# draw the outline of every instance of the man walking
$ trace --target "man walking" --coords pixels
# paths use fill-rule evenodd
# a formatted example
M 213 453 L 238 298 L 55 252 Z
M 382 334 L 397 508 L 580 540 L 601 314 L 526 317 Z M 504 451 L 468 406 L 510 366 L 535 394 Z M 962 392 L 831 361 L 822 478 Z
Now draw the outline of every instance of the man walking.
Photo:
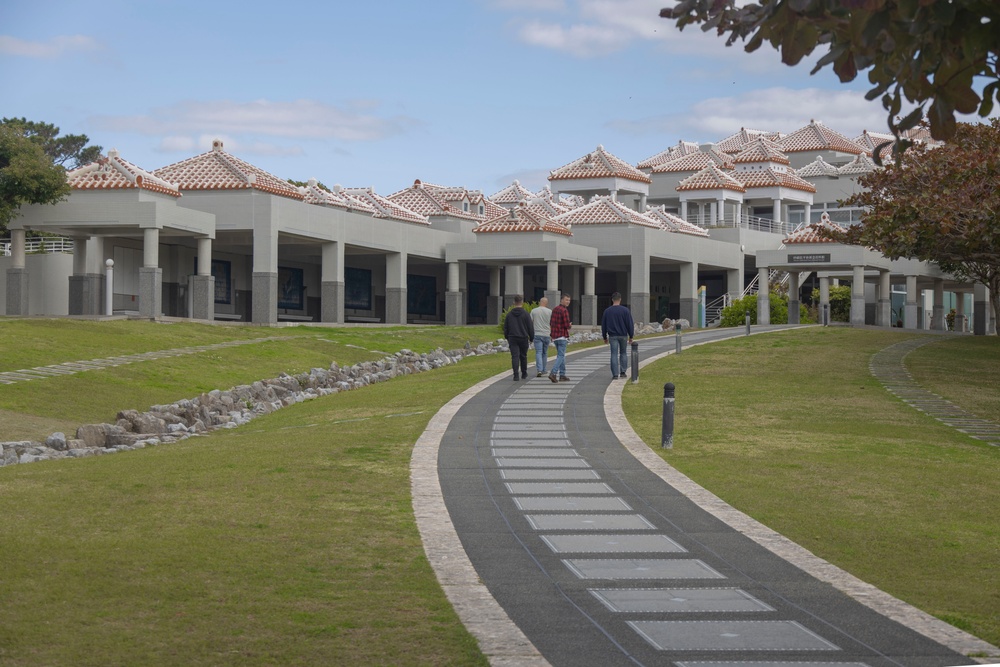
M 504 320 L 503 331 L 505 337 L 508 341 L 513 372 L 513 381 L 527 379 L 527 352 L 530 343 L 534 336 L 531 316 L 523 309 L 523 295 L 514 295 L 513 306 L 508 312 Z
M 546 374 L 548 348 L 551 342 L 550 331 L 550 322 L 552 310 L 548 308 L 548 298 L 543 296 L 539 301 L 538 306 L 532 309 L 530 314 L 534 330 L 534 341 L 537 377 L 541 377 Z
M 552 310 L 550 321 L 550 335 L 555 346 L 557 354 L 556 360 L 548 377 L 552 383 L 570 381 L 566 374 L 565 351 L 568 344 L 569 333 L 571 328 L 570 316 L 568 307 L 571 302 L 571 296 L 563 292 L 559 305 Z
M 611 297 L 612 305 L 604 311 L 601 325 L 603 341 L 610 344 L 612 379 L 625 378 L 628 364 L 627 352 L 628 346 L 632 343 L 634 335 L 634 324 L 632 314 L 628 308 L 621 305 L 621 296 L 620 292 L 614 292 Z

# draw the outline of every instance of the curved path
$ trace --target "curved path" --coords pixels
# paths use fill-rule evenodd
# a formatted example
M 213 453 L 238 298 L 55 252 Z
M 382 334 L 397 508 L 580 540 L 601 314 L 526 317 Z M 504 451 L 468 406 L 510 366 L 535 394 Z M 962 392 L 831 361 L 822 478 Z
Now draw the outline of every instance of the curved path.
M 570 354 L 568 369 L 573 381 L 554 385 L 544 378 L 513 383 L 505 373 L 474 386 L 450 402 L 433 419 L 413 451 L 412 474 L 414 509 L 427 554 L 449 599 L 493 665 L 656 665 L 673 663 L 681 667 L 849 665 L 930 667 L 969 664 L 968 653 L 997 655 L 997 649 L 892 598 L 818 558 L 732 508 L 669 467 L 632 433 L 620 410 L 621 381 L 611 381 L 606 347 Z M 645 364 L 675 349 L 671 336 L 640 341 Z M 743 334 L 739 329 L 685 334 L 685 347 Z

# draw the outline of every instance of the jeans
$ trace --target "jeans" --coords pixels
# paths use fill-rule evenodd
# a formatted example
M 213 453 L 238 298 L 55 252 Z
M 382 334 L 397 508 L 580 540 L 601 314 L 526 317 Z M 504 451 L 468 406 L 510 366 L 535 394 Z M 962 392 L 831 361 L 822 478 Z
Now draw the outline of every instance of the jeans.
M 611 357 L 610 359 L 611 369 L 613 377 L 617 377 L 628 368 L 628 357 L 627 353 L 628 347 L 628 336 L 608 335 Z
M 562 377 L 566 377 L 565 351 L 568 343 L 568 339 L 564 338 L 553 340 L 553 342 L 556 348 L 557 356 L 549 375 L 557 375 Z
M 528 337 L 510 337 L 508 340 L 514 379 L 519 376 L 519 369 L 521 377 L 527 377 L 527 354 L 530 344 Z
M 536 335 L 534 339 L 535 356 L 537 373 L 546 373 L 548 347 L 549 347 L 551 340 L 549 336 L 542 336 Z

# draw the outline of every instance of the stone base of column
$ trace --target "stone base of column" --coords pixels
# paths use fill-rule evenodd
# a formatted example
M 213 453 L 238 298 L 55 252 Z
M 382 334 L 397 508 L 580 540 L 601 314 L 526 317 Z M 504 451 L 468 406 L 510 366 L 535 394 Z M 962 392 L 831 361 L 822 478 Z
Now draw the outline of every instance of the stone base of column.
M 906 304 L 904 307 L 904 322 L 903 329 L 919 329 L 918 316 L 919 318 L 918 307 L 916 304 Z
M 679 319 L 687 319 L 690 323 L 692 327 L 699 327 L 700 323 L 698 312 L 699 300 L 694 298 L 681 298 L 679 301 Z
M 344 323 L 344 307 L 345 285 L 343 282 L 333 281 L 325 281 L 321 283 L 321 321 L 331 323 Z
M 93 308 L 93 304 L 90 292 L 92 288 L 92 285 L 88 275 L 73 275 L 69 277 L 68 290 L 68 315 L 92 315 L 97 313 Z
M 445 324 L 451 326 L 461 326 L 465 325 L 464 316 L 464 310 L 462 301 L 464 294 L 459 291 L 445 291 Z
M 514 299 L 514 294 L 505 294 L 502 298 L 502 308 L 501 312 L 508 309 L 513 305 Z
M 800 324 L 800 302 L 796 300 L 789 300 L 788 305 L 788 324 Z
M 139 317 L 154 319 L 162 315 L 162 269 L 158 267 L 139 267 Z
M 931 328 L 934 330 L 943 331 L 947 330 L 947 321 L 945 315 L 945 310 L 943 306 L 934 306 L 932 312 L 932 321 L 933 323 Z
M 259 324 L 271 324 L 277 322 L 277 300 L 278 276 L 276 272 L 252 272 L 252 322 Z
M 629 306 L 635 323 L 649 323 L 649 310 L 650 294 L 642 292 L 631 292 L 629 295 Z M 696 325 L 695 318 L 691 318 L 692 325 Z
M 502 297 L 490 295 L 487 299 L 487 324 L 499 324 L 500 320 L 500 315 L 502 311 Z
M 190 315 L 193 319 L 208 320 L 214 320 L 215 312 L 215 280 L 214 276 L 192 275 L 189 280 L 189 287 L 191 294 L 192 311 Z
M 887 299 L 879 299 L 877 306 L 875 325 L 882 327 L 892 327 L 891 314 L 891 302 Z
M 989 314 L 991 307 L 990 303 L 986 301 L 974 301 L 973 308 L 972 329 L 974 335 L 988 335 Z
M 597 326 L 599 323 L 597 312 L 597 295 L 581 295 L 580 303 L 581 311 L 581 325 L 586 326 Z M 550 298 L 550 308 L 558 304 L 558 300 L 554 305 Z
M 407 288 L 392 288 L 386 287 L 386 323 L 397 324 L 406 324 L 407 320 Z
M 7 282 L 6 287 L 6 300 L 5 315 L 25 316 L 29 315 L 29 274 L 27 268 L 8 268 L 6 273 Z
M 850 317 L 850 324 L 853 326 L 862 326 L 866 324 L 865 317 L 865 309 L 866 303 L 864 297 L 853 297 L 852 295 Z

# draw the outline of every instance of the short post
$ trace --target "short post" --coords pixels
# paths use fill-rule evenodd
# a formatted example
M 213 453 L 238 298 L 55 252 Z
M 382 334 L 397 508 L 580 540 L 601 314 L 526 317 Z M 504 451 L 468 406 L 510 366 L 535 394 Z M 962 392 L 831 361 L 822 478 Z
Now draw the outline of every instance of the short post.
M 109 316 L 113 315 L 113 272 L 114 260 L 110 258 L 106 260 L 106 280 L 105 303 L 105 314 Z
M 749 336 L 751 332 L 751 317 L 749 313 L 745 313 L 745 335 Z
M 682 343 L 681 326 L 678 322 L 675 326 L 675 354 L 681 354 Z
M 823 326 L 829 326 L 829 308 L 830 308 L 829 304 L 823 304 L 823 309 L 822 322 Z
M 638 343 L 634 341 L 631 344 L 631 379 L 632 383 L 637 383 L 639 374 L 639 362 Z
M 674 417 L 675 391 L 675 385 L 667 382 L 664 386 L 664 396 L 662 426 L 661 444 L 662 448 L 673 448 Z

